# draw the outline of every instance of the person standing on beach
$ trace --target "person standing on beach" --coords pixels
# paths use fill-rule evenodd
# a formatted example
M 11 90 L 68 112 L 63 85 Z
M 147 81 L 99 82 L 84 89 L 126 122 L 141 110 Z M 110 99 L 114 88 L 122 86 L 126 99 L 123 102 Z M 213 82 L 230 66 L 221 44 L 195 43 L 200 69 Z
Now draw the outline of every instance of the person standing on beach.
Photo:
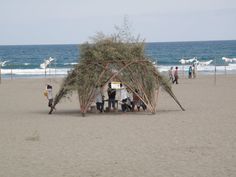
M 174 83 L 178 84 L 178 78 L 179 80 L 178 71 L 178 67 L 176 67 L 174 73 L 174 78 L 173 85 Z
M 128 111 L 132 109 L 131 104 L 130 98 L 129 97 L 128 92 L 125 86 L 121 83 L 120 85 L 121 91 L 120 89 L 121 93 L 120 91 L 121 102 L 121 106 L 122 112 L 124 112 Z
M 114 111 L 115 108 L 115 104 L 116 90 L 111 87 L 111 83 L 109 83 L 108 86 L 108 91 L 107 89 L 108 97 L 108 106 L 109 112 L 111 109 L 111 105 Z
M 96 99 L 96 104 L 97 110 L 100 110 L 98 111 L 103 112 L 104 107 L 103 104 L 103 100 L 102 87 L 98 87 L 97 85 L 95 93 Z
M 191 79 L 192 77 L 192 70 L 193 72 L 192 66 L 189 66 L 188 74 L 188 78 Z
M 52 87 L 52 86 L 48 84 L 46 88 L 47 94 L 46 94 L 48 101 L 48 107 L 52 108 L 53 100 Z
M 135 93 L 133 94 L 133 98 L 132 111 L 134 111 L 135 107 L 136 106 L 137 106 L 137 110 L 140 111 L 141 101 L 139 97 L 137 96 L 139 93 L 138 89 L 135 89 Z
M 174 74 L 173 67 L 171 67 L 168 72 L 169 77 L 169 81 L 173 82 L 174 81 L 174 77 L 173 72 Z

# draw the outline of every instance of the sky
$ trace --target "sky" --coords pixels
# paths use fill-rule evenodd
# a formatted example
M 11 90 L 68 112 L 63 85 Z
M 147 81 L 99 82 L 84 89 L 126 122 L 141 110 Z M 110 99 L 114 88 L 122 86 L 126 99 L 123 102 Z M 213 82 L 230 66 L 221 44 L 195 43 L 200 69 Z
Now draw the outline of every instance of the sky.
M 121 26 L 125 17 L 127 17 L 130 25 L 131 31 L 134 35 L 139 35 L 147 42 L 195 41 L 218 40 L 236 40 L 236 0 L 0 0 L 0 45 L 15 45 L 48 44 L 79 44 L 87 41 L 98 32 L 102 32 L 106 34 L 110 34 L 115 32 L 114 27 L 116 25 Z

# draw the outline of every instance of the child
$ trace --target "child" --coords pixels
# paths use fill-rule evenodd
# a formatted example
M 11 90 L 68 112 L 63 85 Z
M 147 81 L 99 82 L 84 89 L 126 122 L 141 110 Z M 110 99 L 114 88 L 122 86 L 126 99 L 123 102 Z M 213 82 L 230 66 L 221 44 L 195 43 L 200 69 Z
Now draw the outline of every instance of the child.
M 48 107 L 52 108 L 53 99 L 52 92 L 52 86 L 51 85 L 47 85 L 47 95 L 48 103 Z
M 54 106 L 53 105 L 53 101 L 52 86 L 50 85 L 48 83 L 44 92 L 44 95 L 47 97 L 48 101 L 48 107 L 50 107 L 51 108 L 48 114 L 51 114 L 53 110 L 56 110 Z

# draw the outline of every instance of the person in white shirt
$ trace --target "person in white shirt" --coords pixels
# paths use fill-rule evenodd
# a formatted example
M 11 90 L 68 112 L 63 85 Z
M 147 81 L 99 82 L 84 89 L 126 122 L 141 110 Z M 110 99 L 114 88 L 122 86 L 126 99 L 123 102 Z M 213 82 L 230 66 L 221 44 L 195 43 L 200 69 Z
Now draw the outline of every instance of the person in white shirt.
M 174 72 L 173 67 L 171 67 L 168 72 L 169 77 L 169 81 L 173 82 L 174 80 Z
M 48 107 L 52 108 L 53 100 L 52 87 L 52 86 L 48 84 L 47 87 L 47 95 L 48 103 Z
M 121 104 L 122 112 L 128 111 L 130 109 L 131 111 L 131 107 L 130 104 L 131 104 L 129 99 L 128 96 L 129 96 L 127 90 L 123 84 L 120 84 L 121 91 L 120 96 L 121 100 Z
M 99 110 L 101 112 L 105 111 L 104 110 L 104 102 L 103 98 L 102 87 L 100 87 L 96 86 L 95 96 L 96 98 L 96 104 L 97 110 Z

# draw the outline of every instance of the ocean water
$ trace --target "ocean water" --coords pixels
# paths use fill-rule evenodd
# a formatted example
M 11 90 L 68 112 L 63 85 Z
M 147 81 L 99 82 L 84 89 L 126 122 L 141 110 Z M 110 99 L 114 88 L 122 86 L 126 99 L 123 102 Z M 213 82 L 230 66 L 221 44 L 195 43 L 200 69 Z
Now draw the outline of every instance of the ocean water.
M 79 53 L 79 45 L 70 44 L 72 45 L 19 45 L 15 46 L 11 45 L 7 46 L 0 46 L 0 61 L 8 61 L 1 69 L 2 77 L 7 78 L 12 77 L 44 77 L 45 69 L 40 68 L 40 64 L 44 62 L 44 59 L 51 57 L 55 59 L 53 63 L 48 68 L 46 71 L 49 76 L 53 75 L 58 76 L 66 75 L 68 71 L 72 68 L 74 64 L 78 63 Z M 145 43 L 145 54 L 149 57 L 156 63 L 158 68 L 161 72 L 166 71 L 172 66 L 179 66 L 179 69 L 187 71 L 188 65 L 184 66 L 180 64 L 179 60 L 183 58 L 188 59 L 195 57 L 200 61 L 214 60 L 209 66 L 198 66 L 198 71 L 207 74 L 212 74 L 215 69 L 215 64 L 217 67 L 217 73 L 222 74 L 227 68 L 227 73 L 236 73 L 236 62 L 228 64 L 223 61 L 221 57 L 236 58 L 236 40 L 231 41 L 214 41 L 192 42 L 165 42 Z

